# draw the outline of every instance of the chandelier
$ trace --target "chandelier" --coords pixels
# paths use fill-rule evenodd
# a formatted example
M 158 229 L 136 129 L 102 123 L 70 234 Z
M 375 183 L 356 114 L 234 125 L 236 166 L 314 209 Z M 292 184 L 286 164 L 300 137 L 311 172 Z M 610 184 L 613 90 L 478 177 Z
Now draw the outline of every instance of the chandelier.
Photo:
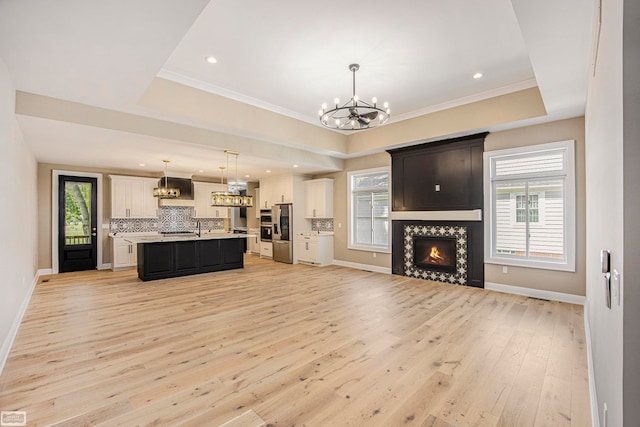
M 253 196 L 244 196 L 239 194 L 237 172 L 237 158 L 240 153 L 229 150 L 224 150 L 227 157 L 227 191 L 217 191 L 211 193 L 211 206 L 220 207 L 253 207 Z M 235 170 L 236 178 L 234 188 L 229 183 L 228 175 L 229 167 L 229 155 L 235 156 Z M 221 166 L 221 185 L 223 182 L 223 175 L 225 167 Z
M 180 190 L 177 188 L 169 188 L 167 181 L 168 180 L 167 173 L 167 166 L 170 160 L 162 160 L 165 164 L 164 179 L 164 187 L 153 188 L 153 196 L 162 199 L 175 198 L 180 196 Z
M 369 129 L 386 123 L 390 116 L 389 104 L 384 101 L 383 108 L 379 108 L 377 104 L 377 99 L 374 97 L 371 104 L 361 100 L 356 94 L 355 87 L 355 74 L 359 69 L 359 64 L 350 64 L 349 69 L 353 74 L 353 89 L 352 96 L 348 101 L 341 105 L 338 98 L 334 99 L 335 108 L 327 109 L 327 104 L 323 104 L 322 108 L 319 112 L 320 122 L 326 127 L 334 129 L 347 131 Z

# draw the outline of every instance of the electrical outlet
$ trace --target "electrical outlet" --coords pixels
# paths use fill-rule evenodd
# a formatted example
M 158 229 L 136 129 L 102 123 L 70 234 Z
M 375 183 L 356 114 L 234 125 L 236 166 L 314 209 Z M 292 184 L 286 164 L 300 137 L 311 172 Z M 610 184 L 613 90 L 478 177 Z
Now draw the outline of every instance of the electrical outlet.
M 341 229 L 342 227 L 342 223 L 338 223 L 338 228 Z
M 377 257 L 377 253 L 375 252 L 373 252 L 373 258 L 376 258 Z
M 503 266 L 502 269 L 502 273 L 507 274 L 508 272 L 508 268 L 507 266 Z

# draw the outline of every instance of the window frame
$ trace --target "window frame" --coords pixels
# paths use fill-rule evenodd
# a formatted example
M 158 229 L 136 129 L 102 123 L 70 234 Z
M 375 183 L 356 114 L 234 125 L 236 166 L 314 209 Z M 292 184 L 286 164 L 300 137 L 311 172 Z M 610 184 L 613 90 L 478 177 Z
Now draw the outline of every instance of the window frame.
M 576 230 L 577 224 L 576 207 L 575 140 L 568 140 L 486 152 L 483 154 L 485 233 L 484 262 L 488 264 L 496 264 L 563 271 L 575 272 L 576 248 Z M 497 240 L 495 183 L 513 181 L 519 179 L 526 181 L 544 179 L 562 179 L 564 183 L 563 190 L 563 250 L 565 257 L 561 260 L 550 259 L 546 260 L 539 257 L 516 257 L 498 253 L 495 246 Z M 563 170 L 548 172 L 531 172 L 501 177 L 495 177 L 495 162 L 501 159 L 533 156 L 546 151 L 563 151 Z M 542 208 L 539 196 L 538 203 L 539 221 L 544 225 Z
M 391 253 L 391 236 L 392 232 L 391 221 L 391 169 L 388 165 L 384 167 L 380 167 L 360 170 L 350 171 L 347 174 L 347 183 L 348 231 L 348 238 L 347 245 L 348 249 L 381 253 Z M 387 223 L 388 235 L 386 246 L 354 244 L 355 228 L 353 215 L 354 207 L 354 196 L 353 181 L 355 177 L 368 174 L 379 173 L 382 172 L 387 173 L 388 179 L 388 186 L 386 187 L 388 207 Z M 362 191 L 363 193 L 370 191 Z M 376 192 L 371 190 L 371 193 Z

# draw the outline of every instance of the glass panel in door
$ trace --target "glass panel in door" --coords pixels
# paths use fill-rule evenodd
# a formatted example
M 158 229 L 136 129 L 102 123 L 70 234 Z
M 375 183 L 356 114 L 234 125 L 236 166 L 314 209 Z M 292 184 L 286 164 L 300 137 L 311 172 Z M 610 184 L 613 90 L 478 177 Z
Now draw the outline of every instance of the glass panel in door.
M 91 231 L 93 227 L 91 215 L 92 206 L 91 201 L 92 184 L 83 182 L 72 182 L 66 181 L 64 187 L 65 197 L 65 213 L 64 234 L 65 246 L 82 245 L 91 244 Z

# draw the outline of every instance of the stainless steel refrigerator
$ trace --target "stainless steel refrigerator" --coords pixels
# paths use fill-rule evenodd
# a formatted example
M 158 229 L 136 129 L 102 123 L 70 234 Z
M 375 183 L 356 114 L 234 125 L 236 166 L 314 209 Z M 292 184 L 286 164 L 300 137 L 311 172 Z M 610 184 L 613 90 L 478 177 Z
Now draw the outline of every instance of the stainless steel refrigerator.
M 292 208 L 292 204 L 278 204 L 274 205 L 272 214 L 273 228 L 272 238 L 273 248 L 273 260 L 286 263 L 293 263 L 293 251 Z

